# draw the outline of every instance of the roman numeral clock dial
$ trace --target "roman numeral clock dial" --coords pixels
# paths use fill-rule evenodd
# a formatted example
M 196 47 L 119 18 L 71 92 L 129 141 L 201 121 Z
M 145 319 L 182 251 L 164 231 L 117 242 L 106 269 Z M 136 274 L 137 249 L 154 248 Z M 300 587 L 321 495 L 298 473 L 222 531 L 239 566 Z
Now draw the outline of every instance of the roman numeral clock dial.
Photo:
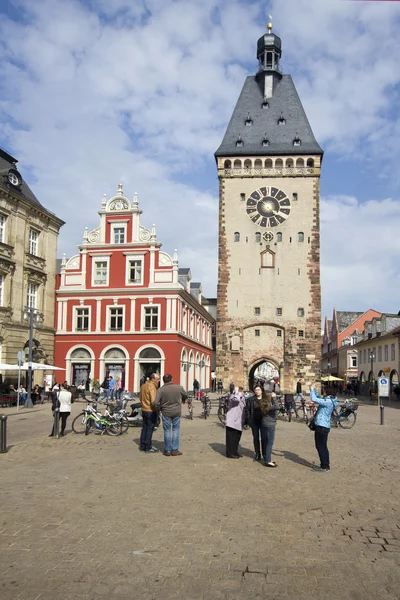
M 287 219 L 290 214 L 291 208 L 291 203 L 285 192 L 275 187 L 263 187 L 254 191 L 248 198 L 246 204 L 246 211 L 250 219 L 259 227 L 275 227 L 281 224 Z

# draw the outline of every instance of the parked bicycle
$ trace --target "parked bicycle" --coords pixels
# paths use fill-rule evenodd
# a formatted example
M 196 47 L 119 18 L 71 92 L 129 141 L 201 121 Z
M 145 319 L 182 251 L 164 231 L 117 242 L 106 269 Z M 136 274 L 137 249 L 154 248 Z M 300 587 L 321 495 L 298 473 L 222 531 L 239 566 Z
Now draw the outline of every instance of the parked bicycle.
M 193 397 L 189 396 L 186 401 L 188 407 L 189 419 L 192 420 L 193 418 Z
M 297 393 L 294 397 L 294 402 L 300 402 L 300 405 L 296 405 L 296 419 L 303 421 L 307 424 L 309 423 L 308 407 L 305 399 L 302 395 L 298 394 Z
M 106 433 L 114 436 L 121 435 L 122 431 L 121 422 L 110 416 L 101 415 L 97 410 L 97 403 L 93 401 L 93 407 L 89 401 L 88 406 L 79 414 L 75 418 L 72 423 L 72 429 L 74 433 L 87 435 L 92 429 L 97 433 L 103 434 Z
M 209 415 L 210 417 L 211 407 L 211 401 L 208 396 L 207 394 L 201 393 L 200 394 L 200 399 L 202 403 L 202 415 L 200 415 L 206 419 Z
M 350 429 L 355 425 L 357 417 L 357 413 L 356 412 L 360 404 L 354 399 L 346 399 L 343 404 L 339 406 L 339 413 L 336 408 L 335 408 L 331 416 L 331 425 L 337 427 L 339 426 L 346 429 Z
M 219 399 L 219 404 L 218 413 L 217 411 L 218 418 L 222 425 L 225 426 L 226 424 L 226 414 L 228 410 L 229 395 L 224 395 L 226 396 L 221 396 Z

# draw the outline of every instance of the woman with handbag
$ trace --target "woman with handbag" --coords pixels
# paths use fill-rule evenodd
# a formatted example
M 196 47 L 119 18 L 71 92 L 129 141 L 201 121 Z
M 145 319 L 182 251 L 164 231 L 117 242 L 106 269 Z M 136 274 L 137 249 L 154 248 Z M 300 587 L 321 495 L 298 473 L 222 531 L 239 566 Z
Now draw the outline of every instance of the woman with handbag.
M 59 418 L 61 422 L 61 429 L 60 436 L 64 436 L 64 433 L 66 426 L 67 419 L 71 412 L 71 405 L 73 401 L 71 392 L 66 388 L 66 384 L 61 384 L 61 390 L 53 397 L 52 406 L 53 415 L 56 408 L 59 408 Z M 53 438 L 54 432 L 54 418 L 53 421 L 53 426 L 52 433 L 48 436 Z
M 249 396 L 246 400 L 246 417 L 245 421 L 252 429 L 254 449 L 255 454 L 254 461 L 260 461 L 262 455 L 265 462 L 264 449 L 264 442 L 262 436 L 262 413 L 260 407 L 260 401 L 264 393 L 261 385 L 257 384 L 253 390 L 255 395 Z M 260 443 L 260 437 L 261 439 L 261 446 Z
M 264 467 L 276 468 L 277 464 L 272 459 L 272 450 L 275 439 L 275 433 L 277 417 L 277 411 L 279 407 L 279 400 L 274 391 L 273 393 L 263 391 L 261 399 L 259 401 L 260 409 L 262 414 L 261 427 L 261 433 L 263 445 Z
M 314 466 L 313 469 L 320 472 L 328 472 L 330 469 L 330 460 L 329 451 L 327 445 L 328 437 L 330 430 L 330 423 L 331 415 L 334 409 L 338 404 L 337 397 L 331 396 L 321 397 L 316 389 L 314 382 L 310 387 L 310 398 L 311 402 L 318 405 L 318 408 L 310 425 L 310 429 L 314 431 L 315 444 L 320 460 L 320 466 Z
M 226 454 L 227 458 L 236 459 L 240 458 L 238 450 L 243 428 L 245 414 L 244 412 L 246 401 L 243 392 L 243 388 L 236 387 L 233 394 L 230 395 L 228 403 L 228 410 L 226 416 Z

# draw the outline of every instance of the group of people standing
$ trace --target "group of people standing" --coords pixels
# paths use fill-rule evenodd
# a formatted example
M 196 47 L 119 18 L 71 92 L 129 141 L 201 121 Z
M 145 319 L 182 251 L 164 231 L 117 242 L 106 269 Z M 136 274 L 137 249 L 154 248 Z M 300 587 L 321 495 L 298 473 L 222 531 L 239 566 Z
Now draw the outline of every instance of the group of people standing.
M 277 464 L 272 458 L 272 450 L 274 445 L 277 416 L 279 405 L 279 382 L 276 377 L 267 387 L 257 383 L 253 390 L 253 394 L 246 399 L 242 387 L 235 387 L 229 398 L 228 410 L 226 416 L 226 456 L 230 459 L 237 459 L 241 457 L 239 453 L 239 444 L 245 423 L 252 429 L 254 449 L 254 461 L 262 462 L 265 467 L 276 468 Z M 338 404 L 337 398 L 333 396 L 320 397 L 314 383 L 310 388 L 310 401 L 318 407 L 313 419 L 313 426 L 315 446 L 320 460 L 320 466 L 316 465 L 313 469 L 322 472 L 330 471 L 330 458 L 327 443 L 330 430 L 330 420 L 332 412 Z
M 139 450 L 146 453 L 155 453 L 159 451 L 152 447 L 152 437 L 157 420 L 158 413 L 161 413 L 164 435 L 164 450 L 163 455 L 168 457 L 173 456 L 181 456 L 182 453 L 179 448 L 180 438 L 180 425 L 182 409 L 182 401 L 186 400 L 187 394 L 182 386 L 172 382 L 172 377 L 169 373 L 163 376 L 163 386 L 159 387 L 160 381 L 160 377 L 157 373 L 153 373 L 147 382 L 142 385 L 140 391 L 140 399 L 142 406 L 142 413 L 143 421 L 140 439 Z

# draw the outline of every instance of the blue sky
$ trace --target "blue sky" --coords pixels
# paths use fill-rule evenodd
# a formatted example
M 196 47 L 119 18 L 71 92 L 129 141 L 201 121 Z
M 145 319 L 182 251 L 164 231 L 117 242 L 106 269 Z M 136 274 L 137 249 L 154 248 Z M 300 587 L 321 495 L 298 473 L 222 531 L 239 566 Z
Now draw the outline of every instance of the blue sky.
M 246 76 L 256 72 L 256 40 L 264 33 L 269 13 L 273 14 L 274 30 L 282 39 L 282 69 L 292 75 L 316 137 L 325 151 L 321 182 L 321 221 L 323 314 L 331 315 L 333 305 L 342 310 L 363 310 L 371 307 L 384 311 L 400 311 L 400 230 L 399 174 L 400 136 L 399 107 L 400 3 L 394 2 L 279 0 L 255 3 L 235 0 L 2 0 L 0 7 L 0 145 L 18 157 L 21 170 L 43 205 L 66 221 L 59 238 L 59 254 L 75 255 L 85 227 L 96 228 L 103 192 L 112 197 L 121 181 L 128 198 L 138 191 L 144 226 L 155 224 L 164 250 L 170 253 L 177 247 L 181 267 L 190 266 L 194 280 L 202 280 L 205 295 L 215 296 L 217 279 L 217 228 L 218 184 L 213 154 L 221 140 Z

